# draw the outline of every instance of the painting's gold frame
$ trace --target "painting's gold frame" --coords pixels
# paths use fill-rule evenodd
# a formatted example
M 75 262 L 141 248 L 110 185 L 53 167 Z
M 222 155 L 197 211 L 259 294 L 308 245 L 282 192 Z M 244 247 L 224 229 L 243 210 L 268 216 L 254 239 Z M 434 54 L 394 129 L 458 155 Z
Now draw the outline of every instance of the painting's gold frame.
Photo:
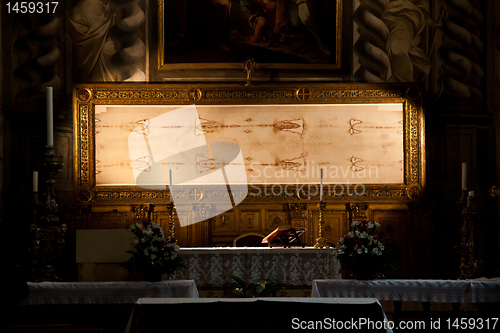
M 413 84 L 354 84 L 290 83 L 258 85 L 249 87 L 235 84 L 96 84 L 76 85 L 73 90 L 74 126 L 74 166 L 75 192 L 80 203 L 124 203 L 165 202 L 171 198 L 168 190 L 148 190 L 135 186 L 96 186 L 95 165 L 95 117 L 94 113 L 96 105 L 190 105 L 195 103 L 201 105 L 287 104 L 353 104 L 402 103 L 404 107 L 403 125 L 404 171 L 404 184 L 383 184 L 367 185 L 364 195 L 358 197 L 344 193 L 340 195 L 329 194 L 324 197 L 324 201 L 339 200 L 360 201 L 383 200 L 402 202 L 420 199 L 424 193 L 425 183 L 424 117 L 420 87 Z M 246 202 L 259 201 L 277 201 L 304 200 L 296 197 L 266 197 L 261 190 L 257 196 L 250 188 Z M 217 193 L 203 197 L 202 201 L 213 202 L 218 197 Z M 320 200 L 312 197 L 305 200 Z
M 165 6 L 159 4 L 158 9 L 157 31 L 158 41 L 157 58 L 158 64 L 157 69 L 161 71 L 191 69 L 216 69 L 220 70 L 227 69 L 242 69 L 242 63 L 204 63 L 170 64 L 165 64 L 165 34 L 164 32 Z M 323 70 L 340 70 L 342 67 L 342 44 L 343 0 L 336 0 L 336 24 L 335 49 L 334 62 L 330 64 L 307 64 L 263 63 L 256 64 L 258 69 L 286 69 Z

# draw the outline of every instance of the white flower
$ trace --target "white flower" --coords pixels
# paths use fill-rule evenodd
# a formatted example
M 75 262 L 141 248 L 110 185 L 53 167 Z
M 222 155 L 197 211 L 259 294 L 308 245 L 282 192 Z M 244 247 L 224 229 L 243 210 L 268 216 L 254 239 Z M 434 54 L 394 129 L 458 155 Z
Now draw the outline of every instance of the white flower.
M 369 237 L 368 235 L 368 239 L 371 243 L 374 239 L 374 238 L 371 234 Z
M 377 228 L 381 225 L 379 223 L 375 222 L 374 223 L 375 227 Z
M 371 229 L 374 225 L 372 222 L 368 222 L 367 224 L 367 228 Z
M 366 253 L 368 253 L 368 248 L 365 248 L 364 251 Z
M 337 252 L 337 254 L 344 254 L 344 251 L 342 249 L 338 249 Z
M 368 236 L 369 235 L 365 232 L 361 232 L 363 233 L 360 233 L 359 237 L 362 238 L 367 238 Z
M 363 252 L 361 248 L 358 248 L 357 252 L 358 254 L 362 254 Z
M 152 254 L 151 257 L 152 261 L 153 260 L 157 257 L 155 254 Z
M 154 252 L 158 252 L 158 251 L 157 247 L 151 247 L 151 251 Z
M 147 247 L 145 250 L 144 248 L 144 255 L 147 256 L 149 255 Z
M 361 223 L 360 221 L 353 221 L 351 225 L 353 227 L 359 226 Z
M 354 236 L 354 234 L 351 230 L 348 234 L 349 239 L 350 238 L 353 238 Z

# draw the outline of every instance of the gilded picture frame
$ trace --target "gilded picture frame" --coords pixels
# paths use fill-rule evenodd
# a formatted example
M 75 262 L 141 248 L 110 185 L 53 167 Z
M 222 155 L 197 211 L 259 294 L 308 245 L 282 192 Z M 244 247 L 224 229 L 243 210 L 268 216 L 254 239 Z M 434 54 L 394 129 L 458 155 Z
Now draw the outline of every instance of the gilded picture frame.
M 157 24 L 153 28 L 157 34 L 158 41 L 156 69 L 161 73 L 167 71 L 182 74 L 181 70 L 227 70 L 242 69 L 242 63 L 249 58 L 253 58 L 259 69 L 294 70 L 340 70 L 342 66 L 343 0 L 307 1 L 275 0 L 205 0 L 190 4 L 190 0 L 158 0 L 153 2 L 153 6 L 157 6 Z M 261 33 L 257 33 L 259 18 L 264 27 Z M 256 36 L 263 36 L 256 41 L 251 40 Z
M 74 166 L 75 192 L 79 203 L 122 203 L 165 202 L 171 198 L 169 189 L 148 188 L 125 182 L 115 182 L 104 179 L 103 162 L 107 157 L 113 175 L 118 173 L 129 158 L 129 150 L 124 148 L 123 156 L 110 157 L 102 151 L 118 151 L 121 143 L 108 128 L 118 127 L 114 122 L 127 107 L 127 117 L 138 110 L 143 113 L 132 126 L 121 126 L 122 132 L 133 133 L 133 126 L 143 126 L 144 114 L 164 110 L 180 109 L 184 107 L 197 108 L 203 123 L 204 134 L 209 127 L 223 132 L 238 129 L 239 133 L 218 137 L 220 141 L 238 137 L 249 178 L 244 185 L 248 190 L 243 199 L 247 202 L 318 200 L 321 194 L 317 191 L 304 189 L 304 184 L 319 186 L 320 180 L 318 171 L 299 182 L 295 178 L 285 179 L 275 175 L 275 179 L 255 181 L 255 177 L 250 173 L 256 164 L 253 154 L 262 154 L 261 160 L 283 151 L 303 151 L 302 158 L 321 155 L 326 159 L 315 164 L 325 170 L 324 187 L 329 186 L 323 197 L 324 201 L 379 201 L 404 202 L 421 199 L 425 188 L 424 116 L 420 88 L 413 84 L 329 84 L 313 83 L 293 84 L 289 83 L 247 86 L 231 84 L 77 84 L 73 90 L 74 124 Z M 371 159 L 380 159 L 370 163 L 382 167 L 389 164 L 393 169 L 380 178 L 366 178 L 361 192 L 336 191 L 335 186 L 354 184 L 349 177 L 336 179 L 330 174 L 335 157 L 340 159 L 350 173 L 368 170 Z M 223 195 L 210 185 L 197 184 L 205 195 L 193 196 L 193 202 L 215 203 Z M 290 159 L 274 159 L 272 163 L 259 163 L 271 170 L 300 170 L 299 161 Z M 274 148 L 268 151 L 265 146 L 258 148 L 245 146 L 247 142 L 266 135 L 272 139 L 266 139 Z M 372 155 L 368 158 L 347 152 L 343 156 L 344 145 L 339 143 L 353 144 L 357 140 L 362 143 L 354 148 Z M 288 192 L 272 192 L 267 186 L 284 186 Z M 272 137 L 276 132 L 293 138 L 292 144 L 286 144 L 282 136 Z M 381 164 L 387 151 L 394 162 Z M 180 195 L 190 198 L 193 187 L 187 186 L 186 193 Z M 223 119 L 228 119 L 227 114 L 239 124 L 223 123 Z M 385 124 L 384 115 L 376 110 L 395 118 Z M 401 172 L 394 172 L 394 167 L 398 162 Z M 290 119 L 280 121 L 280 113 Z M 108 121 L 102 117 L 103 112 L 109 114 Z M 245 135 L 254 135 L 252 140 L 245 139 Z M 314 162 L 309 161 L 303 165 L 311 166 Z M 354 117 L 350 112 L 358 112 Z M 361 117 L 373 117 L 366 120 Z

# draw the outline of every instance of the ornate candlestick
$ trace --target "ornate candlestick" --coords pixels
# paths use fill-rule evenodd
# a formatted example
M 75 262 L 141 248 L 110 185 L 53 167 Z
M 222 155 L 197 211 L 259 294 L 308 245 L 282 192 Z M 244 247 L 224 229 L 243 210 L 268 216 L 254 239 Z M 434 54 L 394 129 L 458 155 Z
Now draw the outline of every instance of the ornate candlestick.
M 475 278 L 481 268 L 481 262 L 475 259 L 475 247 L 474 232 L 475 222 L 479 215 L 474 195 L 474 191 L 470 191 L 465 200 L 466 204 L 462 210 L 462 223 L 459 232 L 461 240 L 458 250 L 460 258 L 459 274 L 458 279 L 470 279 Z
M 175 228 L 174 217 L 175 205 L 172 201 L 171 203 L 167 204 L 167 208 L 169 213 L 169 237 L 174 240 L 175 240 Z
M 330 245 L 327 244 L 327 240 L 324 236 L 324 221 L 323 212 L 326 207 L 326 203 L 322 201 L 320 201 L 318 205 L 319 211 L 319 236 L 316 240 L 316 245 L 315 243 L 314 248 L 330 248 Z
M 61 156 L 55 156 L 54 150 L 55 146 L 46 146 L 44 157 L 40 166 L 41 172 L 44 178 L 45 192 L 39 202 L 37 192 L 34 198 L 34 221 L 30 228 L 32 240 L 32 244 L 30 250 L 32 257 L 32 279 L 36 281 L 57 281 L 61 279 L 55 275 L 57 270 L 55 266 L 59 255 L 64 250 L 65 244 L 65 235 L 67 228 L 65 223 L 60 224 L 58 216 L 56 214 L 58 210 L 54 187 L 56 175 L 61 172 L 64 165 L 63 160 Z

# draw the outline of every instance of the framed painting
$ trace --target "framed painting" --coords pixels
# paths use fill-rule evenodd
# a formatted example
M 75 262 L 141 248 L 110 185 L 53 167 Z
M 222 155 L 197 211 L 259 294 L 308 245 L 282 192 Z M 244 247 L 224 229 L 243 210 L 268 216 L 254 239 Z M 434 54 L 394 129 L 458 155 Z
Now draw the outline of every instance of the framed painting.
M 74 87 L 74 165 L 76 194 L 80 203 L 114 203 L 163 202 L 174 199 L 178 205 L 205 202 L 233 206 L 244 200 L 289 202 L 300 198 L 308 200 L 378 200 L 405 201 L 418 199 L 423 195 L 425 184 L 424 118 L 419 87 L 409 84 L 310 84 L 271 84 L 248 87 L 235 84 L 151 84 L 145 85 L 123 84 L 78 85 Z
M 158 38 L 158 70 L 207 69 L 241 69 L 243 62 L 251 57 L 260 69 L 276 69 L 337 70 L 341 68 L 343 0 L 158 0 L 158 20 L 157 24 Z

